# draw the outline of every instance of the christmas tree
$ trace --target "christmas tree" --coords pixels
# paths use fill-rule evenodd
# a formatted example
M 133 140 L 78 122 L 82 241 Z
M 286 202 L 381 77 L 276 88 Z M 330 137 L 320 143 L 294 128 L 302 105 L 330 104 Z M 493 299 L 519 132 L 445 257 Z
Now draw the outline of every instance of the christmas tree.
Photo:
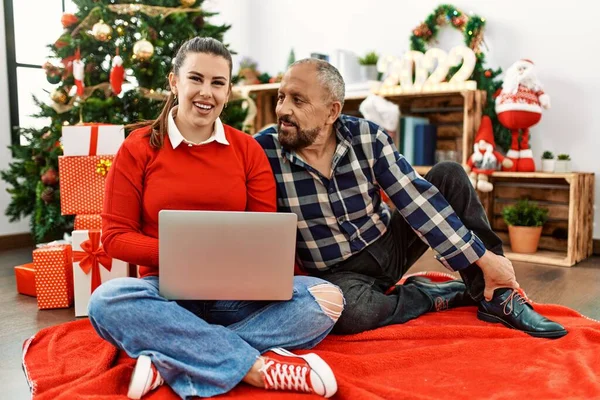
M 25 146 L 13 145 L 14 160 L 6 171 L 1 171 L 1 176 L 8 184 L 12 200 L 5 212 L 11 222 L 31 216 L 31 231 L 37 243 L 60 237 L 72 229 L 73 216 L 61 216 L 60 203 L 58 157 L 62 152 L 60 141 L 62 126 L 84 122 L 126 124 L 157 117 L 167 92 L 167 76 L 179 45 L 193 36 L 213 37 L 223 42 L 223 35 L 231 26 L 209 24 L 208 19 L 215 13 L 207 13 L 201 7 L 204 0 L 73 0 L 79 11 L 74 14 L 64 14 L 61 20 L 65 32 L 50 47 L 48 58 L 58 62 L 47 62 L 44 67 L 48 81 L 56 86 L 48 99 L 33 99 L 40 109 L 35 117 L 50 119 L 49 125 L 41 129 L 19 128 L 20 133 L 29 144 Z M 240 104 L 243 98 L 230 103 L 222 119 L 239 130 L 246 115 Z

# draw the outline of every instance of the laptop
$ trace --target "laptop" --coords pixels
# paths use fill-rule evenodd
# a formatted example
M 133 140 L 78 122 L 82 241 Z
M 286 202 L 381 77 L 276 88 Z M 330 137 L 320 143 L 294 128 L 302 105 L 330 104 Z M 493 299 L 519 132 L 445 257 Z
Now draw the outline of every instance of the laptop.
M 159 214 L 159 293 L 165 298 L 175 300 L 288 300 L 292 298 L 297 223 L 297 214 L 288 213 L 161 210 Z

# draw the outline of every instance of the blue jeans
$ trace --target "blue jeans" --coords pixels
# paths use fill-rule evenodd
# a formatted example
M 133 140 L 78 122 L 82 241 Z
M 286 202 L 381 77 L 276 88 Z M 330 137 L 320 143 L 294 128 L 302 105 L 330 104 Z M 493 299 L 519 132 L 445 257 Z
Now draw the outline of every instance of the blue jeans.
M 143 354 L 149 356 L 162 377 L 181 398 L 194 396 L 207 397 L 228 392 L 242 380 L 262 353 L 274 347 L 283 347 L 287 349 L 305 349 L 316 346 L 331 330 L 335 322 L 322 311 L 321 307 L 308 289 L 327 282 L 315 277 L 295 276 L 292 300 L 279 302 L 251 301 L 171 301 L 159 296 L 158 277 L 134 278 L 118 278 L 102 284 L 93 294 L 89 303 L 89 317 L 93 326 L 101 337 L 127 353 L 130 357 L 135 358 Z

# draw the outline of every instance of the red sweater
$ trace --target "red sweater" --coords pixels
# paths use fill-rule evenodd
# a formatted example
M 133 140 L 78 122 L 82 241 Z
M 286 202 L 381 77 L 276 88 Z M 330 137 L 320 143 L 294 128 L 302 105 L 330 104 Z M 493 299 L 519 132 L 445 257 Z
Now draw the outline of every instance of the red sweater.
M 174 150 L 166 134 L 163 147 L 157 150 L 151 147 L 149 141 L 149 128 L 134 130 L 124 142 L 116 155 L 106 180 L 102 231 L 102 240 L 105 250 L 111 257 L 139 265 L 141 276 L 157 275 L 159 259 L 158 228 L 158 212 L 163 209 L 188 210 L 251 211 L 276 212 L 276 192 L 273 174 L 263 149 L 251 136 L 225 125 L 225 134 L 230 146 L 214 141 L 208 144 L 190 147 L 183 142 Z

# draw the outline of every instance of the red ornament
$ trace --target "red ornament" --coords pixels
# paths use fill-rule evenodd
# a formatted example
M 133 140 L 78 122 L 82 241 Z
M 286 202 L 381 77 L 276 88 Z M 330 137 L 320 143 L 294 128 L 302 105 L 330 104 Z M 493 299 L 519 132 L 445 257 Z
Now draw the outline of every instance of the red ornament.
M 41 176 L 41 180 L 43 184 L 47 186 L 51 186 L 56 184 L 58 180 L 58 175 L 56 171 L 52 168 L 50 168 Z
M 452 23 L 455 27 L 460 28 L 461 28 L 465 25 L 467 21 L 467 18 L 464 14 L 456 17 L 454 17 L 452 19 Z
M 75 15 L 68 13 L 64 13 L 61 18 L 61 22 L 63 26 L 65 29 L 77 23 L 79 20 Z
M 57 49 L 60 49 L 65 47 L 68 46 L 69 43 L 60 39 L 56 41 L 55 44 L 54 44 Z
M 487 78 L 490 78 L 492 76 L 492 72 L 491 70 L 487 70 L 484 72 L 484 76 Z
M 117 51 L 117 55 L 113 58 L 112 65 L 110 73 L 110 83 L 113 93 L 117 95 L 121 93 L 122 89 L 122 85 L 125 77 L 125 73 L 123 65 L 123 60 L 118 54 L 118 48 Z

